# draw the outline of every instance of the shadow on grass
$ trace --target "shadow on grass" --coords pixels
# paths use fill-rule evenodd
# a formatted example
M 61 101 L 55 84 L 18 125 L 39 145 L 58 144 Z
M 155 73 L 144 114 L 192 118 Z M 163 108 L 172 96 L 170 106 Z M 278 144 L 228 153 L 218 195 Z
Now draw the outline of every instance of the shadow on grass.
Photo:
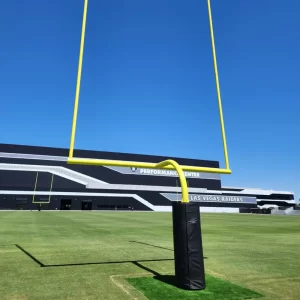
M 154 279 L 167 284 L 173 286 L 177 287 L 176 282 L 176 277 L 173 275 L 157 275 L 153 277 Z
M 98 265 L 117 264 L 132 263 L 136 265 L 137 266 L 142 267 L 144 267 L 138 263 L 141 262 L 154 262 L 169 261 L 173 261 L 174 259 L 173 258 L 153 259 L 144 259 L 136 261 L 137 260 L 130 260 L 116 261 L 96 262 L 79 263 L 61 264 L 45 264 L 40 261 L 30 253 L 18 244 L 15 244 L 15 246 L 30 258 L 41 267 L 64 267 L 77 266 L 94 265 Z
M 166 250 L 174 252 L 174 250 L 172 249 L 159 246 L 155 245 L 142 242 L 136 241 L 130 241 L 128 242 L 140 244 L 148 246 L 157 248 Z
M 121 264 L 128 263 L 132 263 L 137 266 L 151 273 L 156 276 L 156 279 L 163 281 L 165 276 L 162 275 L 140 264 L 140 263 L 147 262 L 153 262 L 170 261 L 174 261 L 174 258 L 153 259 L 131 260 L 116 261 L 92 262 L 80 263 L 58 264 L 45 264 L 43 263 L 35 257 L 29 252 L 19 245 L 15 243 L 15 246 L 30 258 L 41 267 L 68 267 L 75 266 L 96 265 Z M 141 242 L 135 241 L 131 241 L 129 242 L 143 244 L 149 246 L 163 249 L 171 251 L 173 251 L 172 249 L 166 248 Z M 169 277 L 167 280 L 166 278 L 166 283 L 171 281 Z M 205 260 L 208 257 L 204 257 Z
M 29 257 L 35 262 L 41 266 L 39 267 L 44 267 L 46 266 L 31 254 L 19 245 L 17 243 L 15 246 L 19 249 Z
M 174 250 L 172 249 L 159 246 L 143 242 L 135 241 L 130 241 L 128 242 L 140 244 L 148 246 L 157 248 L 170 251 L 174 252 Z M 207 257 L 204 257 L 204 259 L 207 259 Z
M 103 265 L 116 264 L 135 263 L 138 261 L 129 260 L 125 260 L 123 261 L 112 261 L 100 262 L 74 263 L 68 264 L 64 264 L 50 265 L 52 264 L 47 265 L 43 265 L 43 267 L 67 267 L 76 266 L 95 265 Z M 175 259 L 164 258 L 166 259 L 151 259 L 139 260 L 139 262 L 155 262 L 168 261 L 172 261 Z
M 154 279 L 162 282 L 176 287 L 176 283 L 175 276 L 173 275 L 162 275 L 159 273 L 139 263 L 142 261 L 136 261 L 132 263 L 142 269 L 148 272 L 153 274 L 154 275 Z

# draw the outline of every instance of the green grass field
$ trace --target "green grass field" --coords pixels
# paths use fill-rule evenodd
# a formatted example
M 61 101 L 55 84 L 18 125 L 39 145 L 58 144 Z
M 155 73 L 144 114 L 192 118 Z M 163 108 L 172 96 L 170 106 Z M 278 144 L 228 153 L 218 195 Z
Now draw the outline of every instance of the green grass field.
M 228 294 L 231 289 L 221 288 L 226 279 L 240 288 L 264 295 L 261 299 L 300 299 L 300 218 L 290 216 L 211 214 L 202 214 L 202 227 L 205 264 L 208 281 L 206 294 L 202 292 L 183 292 L 168 284 L 158 280 L 154 277 L 174 274 L 171 213 L 137 212 L 0 212 L 0 300 L 81 299 L 125 299 L 240 299 Z M 225 292 L 223 296 L 212 296 L 209 291 L 215 285 Z

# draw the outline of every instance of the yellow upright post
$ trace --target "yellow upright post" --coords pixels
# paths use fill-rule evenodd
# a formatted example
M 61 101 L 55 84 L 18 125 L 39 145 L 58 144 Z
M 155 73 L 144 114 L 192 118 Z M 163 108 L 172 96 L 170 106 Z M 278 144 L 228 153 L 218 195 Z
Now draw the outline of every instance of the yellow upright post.
M 84 8 L 82 26 L 81 38 L 80 49 L 77 79 L 76 90 L 74 108 L 73 118 L 72 127 L 71 137 L 69 153 L 69 157 L 73 157 L 74 148 L 75 140 L 76 125 L 77 121 L 78 108 L 80 89 L 81 82 L 82 64 L 83 60 L 84 44 L 85 38 L 86 22 L 87 16 L 88 0 L 84 0 Z
M 222 136 L 223 144 L 224 157 L 225 161 L 226 169 L 229 170 L 229 163 L 226 138 L 224 122 L 222 105 L 220 89 L 219 78 L 217 63 L 214 34 L 212 17 L 210 0 L 207 0 L 208 8 L 209 21 L 211 37 L 212 51 L 214 67 L 216 86 L 217 93 L 219 112 L 220 120 Z

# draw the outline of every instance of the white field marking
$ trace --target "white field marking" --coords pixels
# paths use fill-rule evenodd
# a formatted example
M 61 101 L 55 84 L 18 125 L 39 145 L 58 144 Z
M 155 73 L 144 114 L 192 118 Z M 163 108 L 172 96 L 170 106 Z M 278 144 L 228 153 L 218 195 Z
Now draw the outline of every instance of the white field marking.
M 209 269 L 207 269 L 205 270 L 209 272 L 207 273 L 212 273 L 210 274 L 215 275 L 219 277 L 226 278 L 226 276 L 224 274 L 218 273 Z
M 114 284 L 118 286 L 121 290 L 134 299 L 131 294 L 127 291 L 123 285 L 119 283 L 114 279 L 114 275 L 113 275 L 111 276 L 110 277 L 110 278 Z
M 149 273 L 144 273 L 140 274 L 136 274 L 120 275 L 111 275 L 110 278 L 114 284 L 115 284 L 123 291 L 128 295 L 134 300 L 138 300 L 139 299 L 131 295 L 129 291 L 124 287 L 124 285 L 117 281 L 118 280 L 114 278 L 117 277 L 121 278 L 132 277 L 139 277 L 148 275 L 149 277 Z M 133 287 L 133 289 L 140 293 L 144 298 L 145 299 L 147 299 L 142 293 Z
M 133 296 L 130 293 L 120 282 L 118 282 L 116 278 L 118 278 L 118 277 L 123 279 L 133 277 L 142 277 L 146 276 L 151 277 L 152 275 L 148 273 L 141 273 L 137 274 L 123 274 L 111 275 L 110 278 L 114 284 L 115 284 L 128 295 L 134 300 L 140 300 L 140 299 Z M 143 298 L 144 299 L 148 299 L 143 293 L 136 289 L 137 288 L 131 287 L 140 294 Z M 167 274 L 160 274 L 163 275 L 169 275 Z

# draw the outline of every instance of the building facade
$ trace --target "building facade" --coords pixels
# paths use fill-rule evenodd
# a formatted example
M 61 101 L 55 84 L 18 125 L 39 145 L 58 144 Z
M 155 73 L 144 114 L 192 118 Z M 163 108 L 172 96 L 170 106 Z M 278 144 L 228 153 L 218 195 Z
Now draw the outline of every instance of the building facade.
M 181 201 L 179 180 L 176 171 L 136 168 L 95 166 L 71 165 L 67 164 L 68 149 L 0 144 L 0 209 L 9 210 L 13 209 L 34 210 L 38 209 L 53 210 L 126 210 L 171 211 L 171 201 Z M 268 201 L 270 205 L 278 205 L 293 206 L 295 202 L 292 193 L 277 192 L 253 189 L 221 188 L 221 175 L 198 172 L 185 172 L 188 183 L 190 201 L 199 202 L 201 211 L 214 212 L 238 212 L 242 209 L 256 208 Z M 79 157 L 118 160 L 152 162 L 156 163 L 171 157 L 82 150 L 75 150 L 74 156 Z M 174 160 L 183 165 L 189 165 L 218 168 L 220 164 L 216 161 L 212 161 L 178 158 L 174 157 Z

